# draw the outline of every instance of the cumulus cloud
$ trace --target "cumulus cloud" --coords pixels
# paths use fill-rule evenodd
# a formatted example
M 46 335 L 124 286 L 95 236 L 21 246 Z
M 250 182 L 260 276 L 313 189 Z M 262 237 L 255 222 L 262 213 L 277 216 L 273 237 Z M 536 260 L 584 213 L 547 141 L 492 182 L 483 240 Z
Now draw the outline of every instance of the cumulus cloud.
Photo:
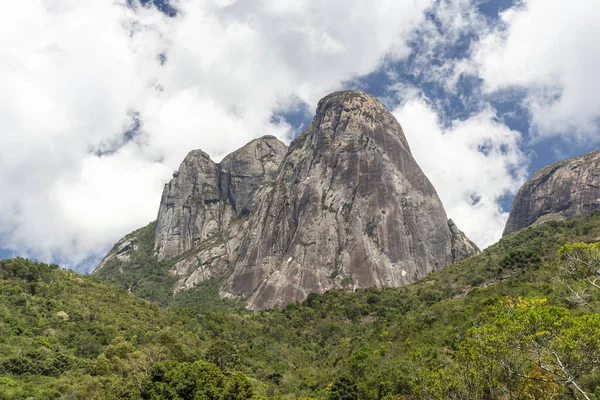
M 600 30 L 594 18 L 600 13 L 600 5 L 580 0 L 568 3 L 558 1 L 518 0 L 497 19 L 482 15 L 475 2 L 463 0 L 443 0 L 435 3 L 428 18 L 418 29 L 413 39 L 414 53 L 407 69 L 414 82 L 401 81 L 392 89 L 402 102 L 395 112 L 404 128 L 416 158 L 434 184 L 450 216 L 475 242 L 484 247 L 499 239 L 507 216 L 500 206 L 516 192 L 529 173 L 525 149 L 540 149 L 540 142 L 549 149 L 541 156 L 545 161 L 567 157 L 556 152 L 556 136 L 584 143 L 590 151 L 599 143 L 600 107 L 595 98 L 600 89 L 596 68 L 600 63 Z M 505 119 L 525 127 L 523 140 L 520 133 L 510 129 L 503 123 Z M 496 101 L 503 103 L 503 112 L 498 115 L 491 104 Z M 421 87 L 411 87 L 416 81 Z
M 413 91 L 413 98 L 407 100 L 395 110 L 394 114 L 400 122 L 410 144 L 413 155 L 438 192 L 447 213 L 466 234 L 472 240 L 483 248 L 497 241 L 501 236 L 508 214 L 503 211 L 499 203 L 503 196 L 514 194 L 525 180 L 527 160 L 519 147 L 521 136 L 519 132 L 511 130 L 496 120 L 493 110 L 488 108 L 465 120 L 455 120 L 448 124 L 441 122 L 438 114 L 430 103 Z
M 287 140 L 292 130 L 284 121 L 272 117 L 300 103 L 314 104 L 322 95 L 341 86 L 342 82 L 377 69 L 384 59 L 401 59 L 411 53 L 406 42 L 433 1 L 328 1 L 306 0 L 282 1 L 184 0 L 172 1 L 179 13 L 172 19 L 153 8 L 125 0 L 23 0 L 6 5 L 0 17 L 0 186 L 0 245 L 24 255 L 83 269 L 91 267 L 84 262 L 99 256 L 119 237 L 155 218 L 162 185 L 190 149 L 202 148 L 217 159 L 259 135 L 270 133 Z
M 489 93 L 512 89 L 524 90 L 526 94 L 524 105 L 531 113 L 532 133 L 538 137 L 564 135 L 598 142 L 600 107 L 597 96 L 600 91 L 600 80 L 597 75 L 600 62 L 600 26 L 597 19 L 600 14 L 600 2 L 577 0 L 566 2 L 558 0 L 524 0 L 501 14 L 501 22 L 494 31 L 484 36 L 473 47 L 472 61 L 477 73 L 485 81 L 484 89 Z

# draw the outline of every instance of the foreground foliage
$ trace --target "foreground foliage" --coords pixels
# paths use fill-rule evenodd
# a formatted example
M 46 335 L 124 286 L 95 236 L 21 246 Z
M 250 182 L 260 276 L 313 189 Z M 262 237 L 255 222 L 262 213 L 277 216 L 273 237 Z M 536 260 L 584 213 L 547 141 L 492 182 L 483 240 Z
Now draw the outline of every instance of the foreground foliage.
M 332 291 L 282 309 L 255 313 L 240 311 L 239 306 L 212 300 L 219 282 L 209 282 L 195 294 L 177 300 L 139 274 L 129 273 L 127 285 L 148 287 L 145 301 L 122 288 L 52 266 L 21 259 L 0 261 L 0 398 L 139 399 L 250 399 L 267 398 L 382 399 L 600 399 L 600 315 L 599 260 L 600 216 L 563 222 L 550 222 L 509 236 L 476 257 L 462 261 L 407 287 L 381 290 Z

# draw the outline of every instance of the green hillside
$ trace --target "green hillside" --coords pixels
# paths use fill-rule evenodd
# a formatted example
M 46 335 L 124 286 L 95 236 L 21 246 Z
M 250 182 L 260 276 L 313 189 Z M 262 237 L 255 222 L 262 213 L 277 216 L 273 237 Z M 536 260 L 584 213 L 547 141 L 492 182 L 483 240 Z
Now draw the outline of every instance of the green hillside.
M 51 266 L 20 259 L 0 261 L 0 398 L 17 399 L 248 399 L 252 398 L 395 399 L 600 399 L 600 287 L 595 280 L 600 263 L 599 246 L 564 243 L 593 243 L 600 240 L 600 215 L 563 222 L 551 222 L 513 234 L 474 257 L 437 272 L 410 286 L 384 290 L 336 291 L 310 296 L 305 302 L 288 305 L 285 309 L 251 314 L 240 309 L 238 304 L 217 299 L 218 282 L 208 282 L 195 291 L 173 297 L 168 292 L 168 267 L 140 254 L 132 269 L 111 284 Z M 128 292 L 124 286 L 148 300 Z
M 162 306 L 179 309 L 191 305 L 196 309 L 216 311 L 231 311 L 236 312 L 245 310 L 245 302 L 219 298 L 218 293 L 222 281 L 212 280 L 190 290 L 173 295 L 173 291 L 177 278 L 169 274 L 169 270 L 180 260 L 194 251 L 186 253 L 175 259 L 166 261 L 159 261 L 154 255 L 155 221 L 146 226 L 135 231 L 126 236 L 125 239 L 136 238 L 136 248 L 131 250 L 129 260 L 123 260 L 116 257 L 109 260 L 104 266 L 93 273 L 92 277 L 100 282 L 110 283 L 121 287 L 144 299 L 149 300 Z M 214 241 L 221 236 L 217 235 L 200 245 L 215 245 Z M 115 247 L 110 252 L 116 252 Z

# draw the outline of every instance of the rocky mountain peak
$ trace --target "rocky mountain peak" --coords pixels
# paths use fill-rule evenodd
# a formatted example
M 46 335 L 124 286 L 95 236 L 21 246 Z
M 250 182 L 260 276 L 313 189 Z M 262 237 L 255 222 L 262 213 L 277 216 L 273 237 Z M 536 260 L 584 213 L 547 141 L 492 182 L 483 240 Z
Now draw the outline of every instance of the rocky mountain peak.
M 252 211 L 254 194 L 257 188 L 262 184 L 273 181 L 281 161 L 288 148 L 275 137 L 268 135 L 254 140 L 238 150 L 225 157 L 219 165 L 221 170 L 220 183 L 220 191 L 228 200 L 238 215 L 246 215 Z
M 221 296 L 245 298 L 250 309 L 270 308 L 305 299 L 311 293 L 337 288 L 348 289 L 406 285 L 459 259 L 478 253 L 478 249 L 447 217 L 436 191 L 414 159 L 400 125 L 391 113 L 373 96 L 358 91 L 340 91 L 327 96 L 320 101 L 313 122 L 287 147 L 273 136 L 266 136 L 252 141 L 224 158 L 221 163 L 214 163 L 206 153 L 196 150 L 190 153 L 164 189 L 155 228 L 155 253 L 158 259 L 171 261 L 171 273 L 179 278 L 173 291 L 187 290 L 210 278 L 227 280 L 220 292 Z M 110 257 L 127 258 L 116 249 Z
M 208 154 L 200 150 L 191 151 L 185 158 L 178 171 L 174 173 L 173 178 L 164 188 L 157 218 L 155 238 L 155 250 L 158 258 L 162 260 L 172 259 L 196 247 L 202 242 L 227 230 L 232 218 L 238 215 L 247 214 L 252 210 L 254 192 L 264 181 L 271 181 L 287 148 L 283 143 L 273 136 L 264 136 L 251 142 L 224 158 L 220 164 L 213 162 Z
M 331 139 L 335 137 L 338 133 L 347 131 L 359 134 L 366 130 L 371 130 L 378 126 L 385 126 L 387 134 L 398 136 L 404 146 L 406 151 L 410 152 L 410 148 L 399 123 L 377 98 L 364 92 L 348 90 L 335 92 L 325 97 L 319 101 L 314 122 L 318 131 L 322 133 L 325 137 Z
M 227 296 L 249 296 L 248 305 L 252 309 L 268 308 L 304 299 L 310 292 L 322 292 L 329 289 L 403 285 L 452 263 L 452 236 L 443 207 L 433 187 L 412 156 L 400 125 L 376 98 L 361 92 L 344 91 L 331 94 L 320 101 L 312 124 L 290 146 L 271 188 L 258 194 L 255 202 L 257 206 L 248 222 L 246 234 L 241 242 L 233 273 L 220 294 Z
M 561 161 L 541 169 L 522 186 L 515 197 L 503 235 L 504 236 L 534 224 L 552 220 L 571 218 L 578 215 L 589 215 L 593 210 L 600 209 L 600 151 L 595 151 L 585 155 Z

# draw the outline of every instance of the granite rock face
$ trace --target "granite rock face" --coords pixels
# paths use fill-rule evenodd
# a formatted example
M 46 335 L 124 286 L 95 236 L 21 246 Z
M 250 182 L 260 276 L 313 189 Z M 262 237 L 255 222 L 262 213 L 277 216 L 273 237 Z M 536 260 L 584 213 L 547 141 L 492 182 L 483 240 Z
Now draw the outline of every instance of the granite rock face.
M 173 275 L 179 277 L 174 289 L 174 293 L 190 289 L 204 281 L 213 278 L 220 278 L 228 273 L 233 252 L 228 241 L 224 240 L 220 235 L 202 243 L 197 252 L 176 262 L 169 272 Z
M 274 136 L 263 136 L 262 138 L 252 141 L 242 148 L 225 157 L 219 165 L 221 171 L 220 176 L 220 191 L 227 199 L 238 215 L 248 215 L 253 209 L 254 194 L 261 185 L 274 180 L 279 166 L 287 150 L 286 146 Z
M 245 298 L 250 309 L 270 308 L 305 299 L 312 292 L 320 293 L 333 288 L 347 289 L 406 285 L 431 272 L 479 252 L 476 246 L 448 219 L 434 188 L 415 161 L 400 125 L 376 98 L 357 91 L 344 91 L 331 94 L 320 101 L 313 122 L 288 148 L 276 138 L 268 136 L 255 140 L 215 164 L 201 149 L 190 152 L 164 189 L 156 222 L 151 227 L 154 255 L 166 265 L 178 280 L 173 289 L 175 293 L 190 289 L 209 278 L 225 279 L 220 296 Z M 99 267 L 112 260 L 126 263 L 139 238 L 134 232 L 119 242 Z M 146 246 L 149 255 L 153 246 Z
M 223 230 L 235 214 L 233 209 L 219 191 L 219 179 L 220 171 L 217 164 L 210 159 L 209 155 L 200 150 L 194 150 L 187 155 L 177 172 L 173 173 L 173 178 L 164 188 L 158 213 L 155 236 L 155 249 L 157 256 L 160 260 L 171 259 L 195 247 L 202 241 Z
M 116 259 L 127 263 L 130 259 L 130 253 L 134 250 L 138 249 L 137 241 L 136 232 L 134 232 L 126 236 L 117 242 L 105 257 L 101 261 L 97 267 L 95 268 L 93 272 L 100 271 L 110 260 Z
M 233 218 L 239 215 L 246 215 L 252 210 L 254 194 L 261 184 L 271 180 L 286 151 L 286 146 L 275 137 L 266 136 L 255 140 L 228 156 L 219 164 L 213 162 L 207 154 L 200 150 L 194 150 L 187 155 L 178 171 L 174 173 L 173 178 L 164 188 L 157 218 L 155 237 L 155 249 L 158 259 L 165 260 L 175 258 L 196 247 L 213 236 L 227 231 Z
M 481 252 L 477 245 L 470 240 L 457 226 L 452 219 L 448 219 L 448 226 L 450 230 L 451 236 L 451 253 L 453 261 L 458 261 L 480 253 Z
M 434 188 L 413 158 L 401 126 L 376 98 L 361 92 L 344 91 L 331 94 L 320 101 L 314 121 L 290 146 L 272 186 L 266 187 L 257 193 L 245 235 L 240 245 L 233 273 L 220 294 L 224 296 L 248 296 L 248 307 L 252 309 L 270 308 L 306 298 L 309 293 L 344 287 L 348 288 L 394 286 L 404 285 L 453 262 L 452 233 L 444 210 Z M 464 247 L 456 253 L 465 256 L 469 249 Z
M 516 195 L 503 235 L 504 236 L 534 224 L 556 219 L 570 218 L 579 215 L 587 215 L 593 211 L 600 208 L 600 151 L 595 151 L 585 155 L 562 161 L 546 167 L 536 172 L 532 178 L 523 185 Z

